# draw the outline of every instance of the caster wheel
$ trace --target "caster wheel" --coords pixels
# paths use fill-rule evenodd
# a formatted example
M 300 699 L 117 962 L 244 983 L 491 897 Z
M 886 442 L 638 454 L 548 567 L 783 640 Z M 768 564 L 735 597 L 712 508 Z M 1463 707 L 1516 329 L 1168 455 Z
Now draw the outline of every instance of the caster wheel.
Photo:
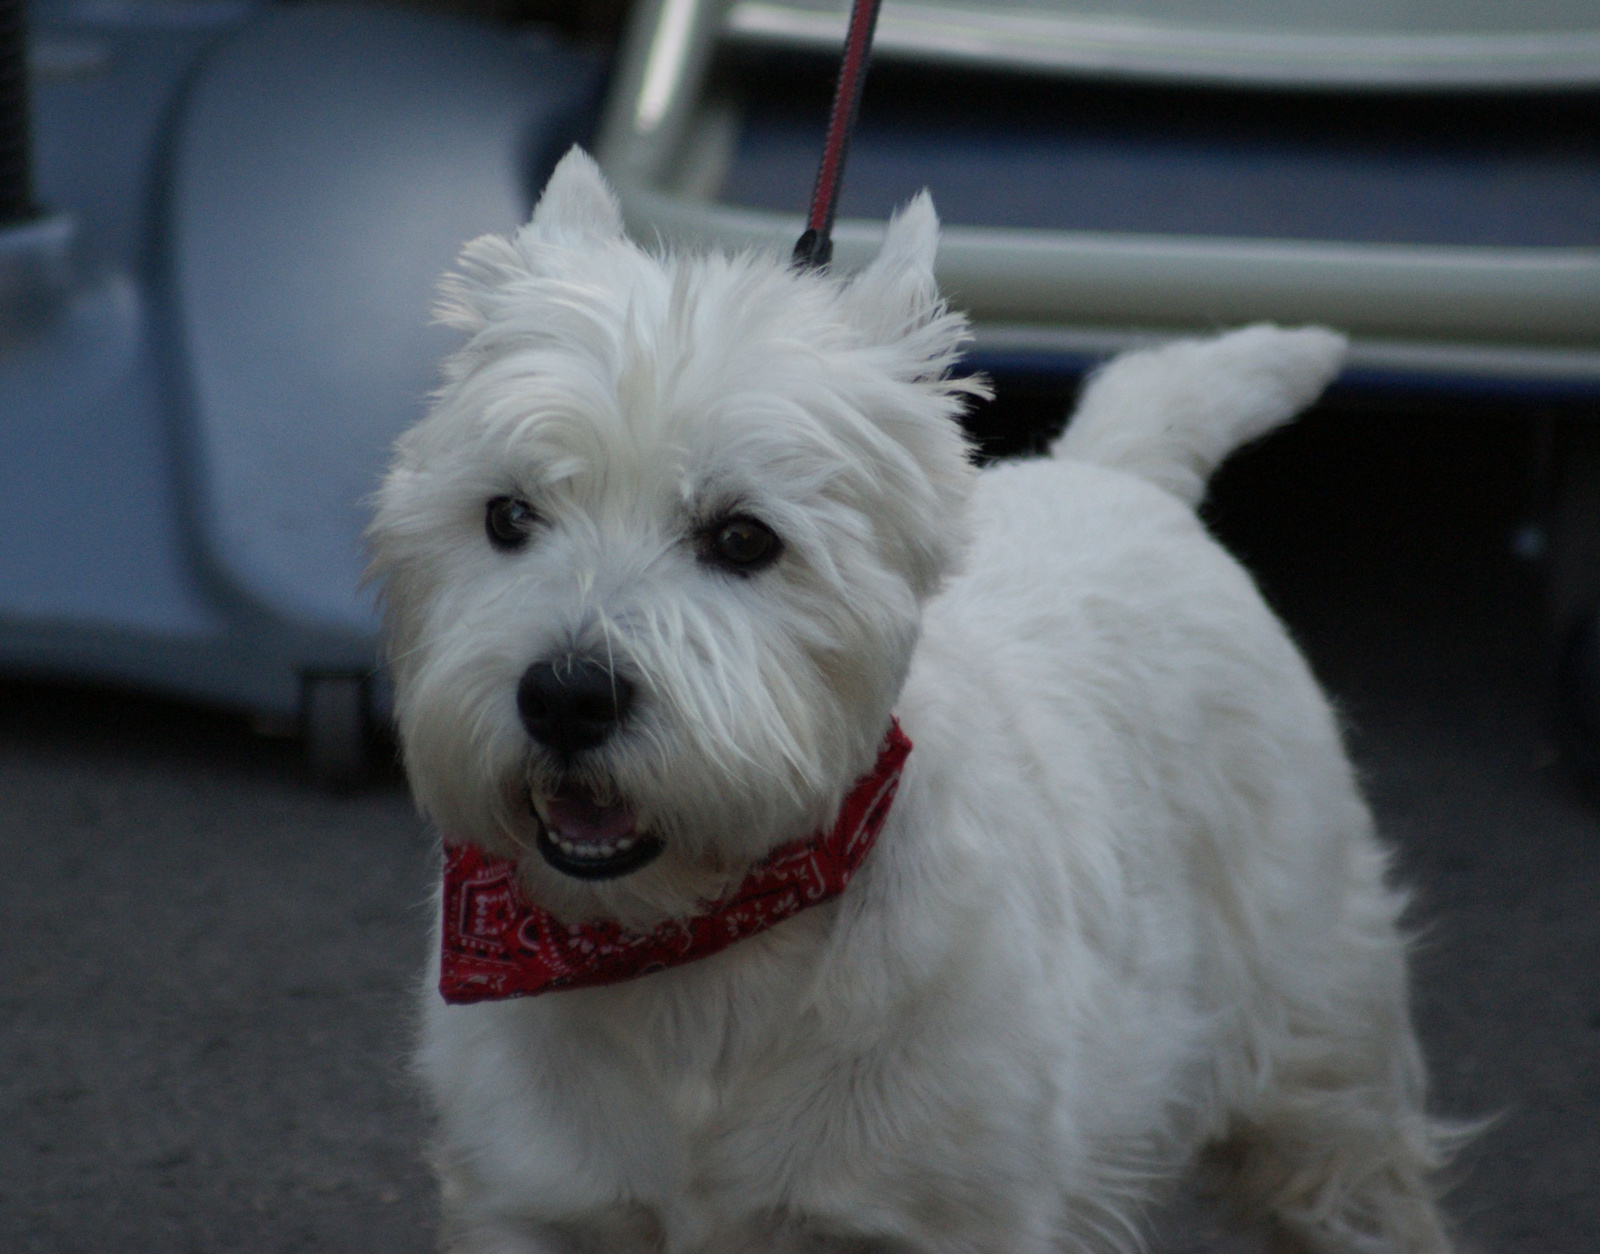
M 366 678 L 360 675 L 323 674 L 306 676 L 303 690 L 303 721 L 306 761 L 313 778 L 324 787 L 342 789 L 354 788 L 366 779 L 370 763 L 370 720 Z
M 1557 677 L 1557 698 L 1567 754 L 1578 771 L 1592 784 L 1600 784 L 1600 607 L 1596 607 L 1581 617 L 1571 631 L 1561 657 Z

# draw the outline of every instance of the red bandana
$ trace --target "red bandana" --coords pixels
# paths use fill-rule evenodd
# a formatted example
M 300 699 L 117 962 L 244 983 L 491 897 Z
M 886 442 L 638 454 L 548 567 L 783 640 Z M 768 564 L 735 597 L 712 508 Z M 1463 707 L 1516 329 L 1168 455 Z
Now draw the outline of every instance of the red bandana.
M 851 789 L 832 828 L 781 848 L 753 868 L 737 889 L 690 918 L 669 920 L 647 932 L 632 932 L 609 920 L 566 925 L 542 908 L 528 903 L 519 888 L 515 861 L 485 855 L 474 847 L 446 842 L 444 852 L 441 993 L 446 1003 L 461 1004 L 620 982 L 702 958 L 841 894 L 871 849 L 893 801 L 911 743 L 893 720 L 873 769 Z

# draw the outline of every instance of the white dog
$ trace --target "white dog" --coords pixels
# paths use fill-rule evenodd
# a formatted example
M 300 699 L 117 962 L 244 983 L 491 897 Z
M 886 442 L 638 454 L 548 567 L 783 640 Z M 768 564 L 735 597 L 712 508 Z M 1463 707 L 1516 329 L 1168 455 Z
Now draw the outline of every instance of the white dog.
M 450 847 L 443 981 L 457 1005 L 428 990 L 419 1066 L 438 1113 L 447 1240 L 464 1252 L 1069 1251 L 1137 1249 L 1147 1202 L 1198 1159 L 1239 1214 L 1295 1252 L 1447 1251 L 1431 1188 L 1446 1134 L 1425 1115 L 1395 892 L 1326 699 L 1246 574 L 1209 538 L 1192 511 L 1218 461 L 1309 403 L 1338 368 L 1344 341 L 1327 331 L 1261 328 L 1122 358 L 1097 375 L 1053 456 L 976 471 L 957 419 L 975 384 L 949 377 L 966 331 L 932 280 L 938 221 L 924 193 L 893 220 L 878 258 L 854 279 L 791 270 L 778 256 L 650 253 L 625 238 L 616 201 L 589 158 L 570 154 L 518 236 L 474 241 L 445 289 L 444 319 L 469 333 L 429 416 L 403 438 L 370 534 L 386 600 L 400 730 L 414 794 Z

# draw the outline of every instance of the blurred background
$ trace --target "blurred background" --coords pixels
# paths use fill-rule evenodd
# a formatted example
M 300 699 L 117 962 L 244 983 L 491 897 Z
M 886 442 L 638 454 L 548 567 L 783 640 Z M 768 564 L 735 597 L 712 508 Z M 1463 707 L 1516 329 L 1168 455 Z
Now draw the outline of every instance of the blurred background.
M 639 238 L 789 248 L 811 188 L 845 16 L 839 0 L 498 0 L 353 6 L 225 0 L 0 0 L 0 858 L 0 1248 L 33 1251 L 434 1249 L 426 1122 L 405 1075 L 410 1006 L 425 944 L 434 838 L 412 812 L 394 754 L 359 535 L 392 438 L 420 415 L 452 337 L 427 322 L 433 284 L 465 239 L 524 221 L 552 163 L 574 141 L 596 151 Z M 1119 349 L 1259 319 L 1326 322 L 1353 334 L 1351 366 L 1311 415 L 1231 463 L 1205 506 L 1208 524 L 1252 569 L 1341 705 L 1355 756 L 1416 903 L 1417 1009 L 1444 1112 L 1502 1117 L 1461 1159 L 1453 1207 L 1469 1251 L 1590 1252 L 1600 1218 L 1600 129 L 1600 4 L 1589 0 L 953 0 L 887 4 L 836 229 L 838 266 L 860 264 L 893 206 L 928 185 L 946 223 L 939 278 L 976 328 L 968 368 L 989 373 L 998 394 L 968 420 L 983 457 L 1029 456 L 1060 429 L 1085 371 Z M 1155 1217 L 1160 1251 L 1247 1251 L 1187 1196 Z

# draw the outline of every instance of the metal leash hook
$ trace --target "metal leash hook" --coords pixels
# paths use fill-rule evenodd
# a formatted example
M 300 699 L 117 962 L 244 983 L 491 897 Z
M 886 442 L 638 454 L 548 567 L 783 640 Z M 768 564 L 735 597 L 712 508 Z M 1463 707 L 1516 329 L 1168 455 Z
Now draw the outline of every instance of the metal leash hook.
M 795 245 L 792 260 L 796 269 L 825 268 L 832 259 L 832 230 L 849 141 L 857 119 L 875 27 L 881 0 L 854 0 L 826 140 L 813 193 L 807 227 Z

